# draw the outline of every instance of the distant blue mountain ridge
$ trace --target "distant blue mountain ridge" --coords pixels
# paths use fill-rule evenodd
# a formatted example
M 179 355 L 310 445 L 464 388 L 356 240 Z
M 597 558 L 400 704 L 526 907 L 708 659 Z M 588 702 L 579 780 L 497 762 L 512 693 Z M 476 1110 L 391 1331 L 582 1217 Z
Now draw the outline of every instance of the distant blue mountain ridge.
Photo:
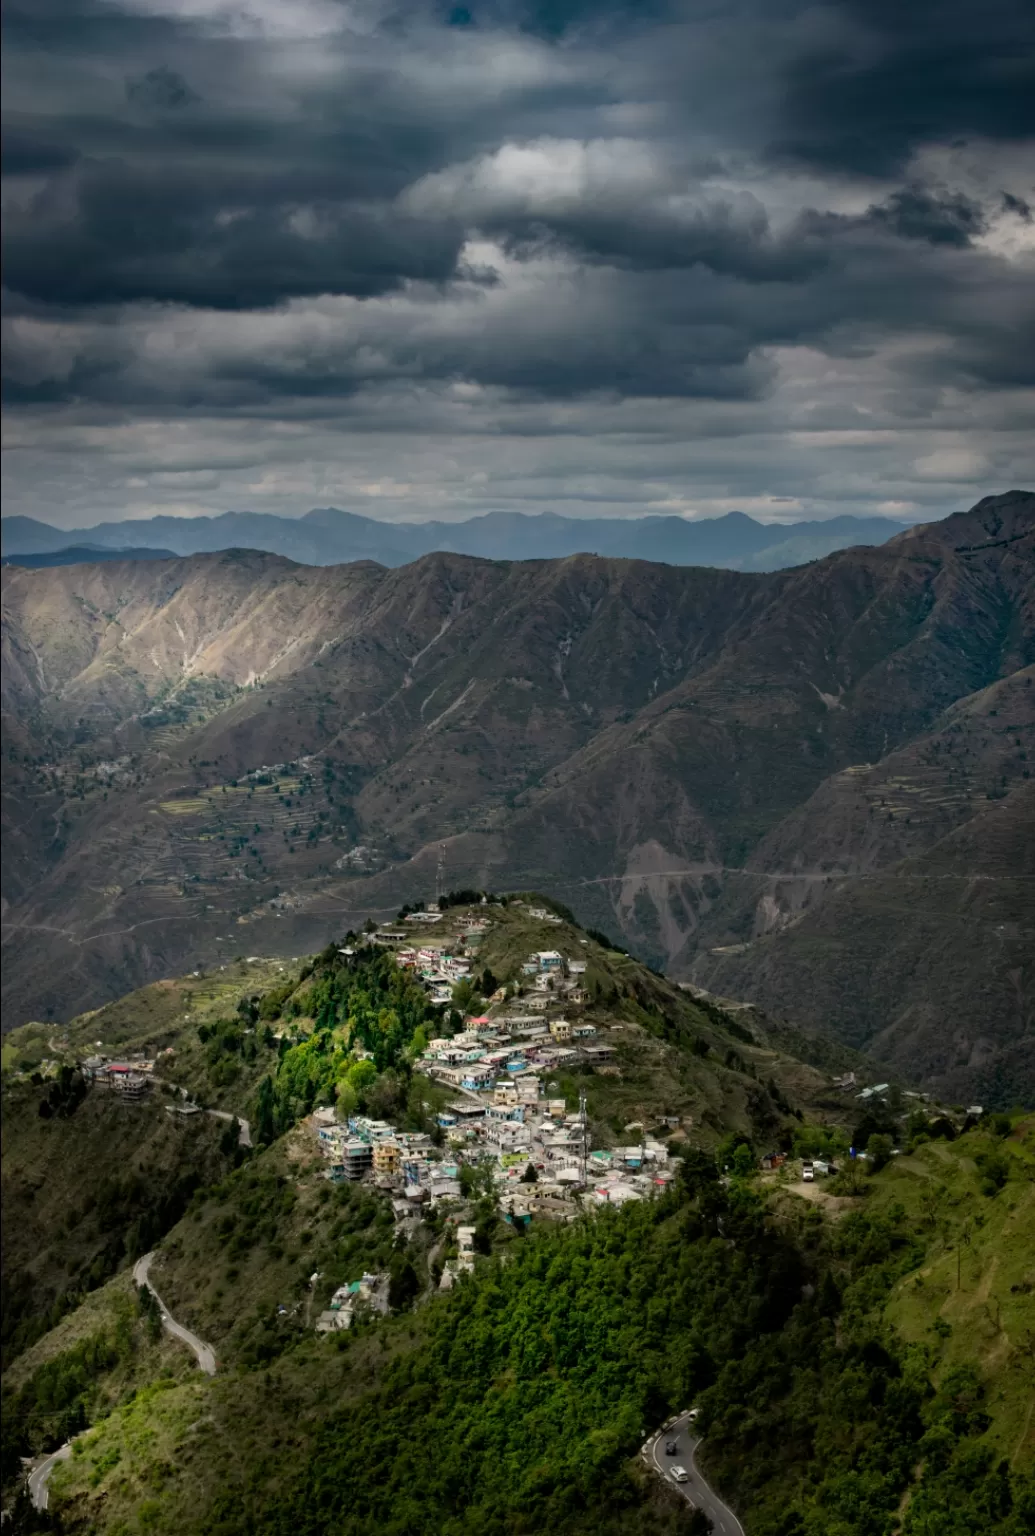
M 331 565 L 367 559 L 394 568 L 435 550 L 497 560 L 555 559 L 582 552 L 680 565 L 701 565 L 767 572 L 805 563 L 846 547 L 882 544 L 906 525 L 883 517 L 838 516 L 829 520 L 766 525 L 741 512 L 692 522 L 677 516 L 575 519 L 548 513 L 493 512 L 461 522 L 385 523 L 332 507 L 315 509 L 297 519 L 244 511 L 192 518 L 165 516 L 63 531 L 31 517 L 5 517 L 0 524 L 4 562 L 30 565 L 76 563 L 104 559 L 151 559 L 246 548 L 270 552 L 306 565 Z

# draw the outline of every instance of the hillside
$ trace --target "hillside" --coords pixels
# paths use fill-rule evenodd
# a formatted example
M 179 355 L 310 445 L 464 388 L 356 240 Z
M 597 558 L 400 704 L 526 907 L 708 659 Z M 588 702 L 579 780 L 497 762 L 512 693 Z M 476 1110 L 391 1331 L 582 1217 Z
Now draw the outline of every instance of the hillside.
M 50 1477 L 50 1527 L 62 1532 L 385 1533 L 538 1532 L 697 1536 L 690 1512 L 637 1458 L 645 1433 L 691 1402 L 701 1408 L 706 1474 L 738 1511 L 748 1536 L 869 1536 L 899 1511 L 903 1536 L 966 1536 L 978 1518 L 990 1536 L 1023 1536 L 1035 1512 L 1030 1414 L 1025 1413 L 1035 1277 L 1035 1125 L 1028 1116 L 960 1122 L 893 1089 L 864 1106 L 773 1041 L 751 1009 L 733 1015 L 674 986 L 535 895 L 477 902 L 461 892 L 439 913 L 402 913 L 375 943 L 355 934 L 291 968 L 256 960 L 146 988 L 45 1038 L 34 1028 L 9 1036 L 4 1065 L 5 1128 L 14 1156 L 37 1155 L 35 1127 L 8 1108 L 54 1084 L 85 1049 L 151 1052 L 163 1073 L 251 1121 L 253 1147 L 236 1148 L 225 1169 L 205 1168 L 186 1209 L 154 1234 L 151 1274 L 170 1313 L 214 1347 L 217 1372 L 204 1377 L 129 1281 L 130 1245 L 120 1268 L 15 1357 L 4 1377 L 4 1478 L 15 1530 L 35 1528 L 18 1488 L 20 1460 L 77 1433 L 72 1455 Z M 662 1157 L 657 1177 L 626 1173 L 629 1199 L 598 1201 L 592 1177 L 579 1193 L 549 1194 L 550 1153 L 535 1185 L 516 1182 L 506 1155 L 454 1123 L 436 1051 L 500 1034 L 522 1012 L 531 1018 L 515 1035 L 542 1053 L 540 1098 L 587 1095 L 590 1141 L 607 1159 L 632 1132 Z M 432 1171 L 455 1159 L 460 1175 L 423 1203 L 401 1198 L 402 1178 L 343 1179 L 319 1145 L 334 1116 L 310 1111 L 331 1102 L 378 1145 L 380 1113 Z M 453 1000 L 432 1004 L 409 958 L 425 950 L 464 961 Z M 329 1338 L 315 1331 L 339 1288 L 365 1273 L 376 1298 Z M 103 1090 L 95 1086 L 64 1114 L 35 1120 L 69 1150 Z M 803 1184 L 801 1156 L 843 1157 L 850 1137 L 870 1154 L 837 1177 Z M 563 1013 L 604 1043 L 559 1053 L 545 1025 Z M 170 1120 L 159 1084 L 145 1104 L 105 1102 L 129 1124 Z M 65 1241 L 66 1208 L 54 1202 L 38 1211 L 35 1248 Z M 94 1178 L 132 1160 L 115 1137 L 90 1149 Z M 758 1172 L 758 1153 L 779 1145 L 788 1153 L 781 1169 Z M 465 1268 L 456 1255 L 465 1230 L 476 1243 Z M 517 1196 L 533 1205 L 529 1226 L 517 1220 Z
M 496 565 L 442 553 L 390 571 L 371 563 L 312 569 L 254 552 L 4 573 L 4 1020 L 67 1016 L 153 978 L 244 949 L 284 955 L 320 948 L 335 928 L 392 911 L 416 889 L 431 889 L 440 860 L 448 883 L 548 889 L 653 962 L 774 1011 L 811 1018 L 856 1044 L 895 1026 L 895 1058 L 906 1071 L 941 1072 L 893 992 L 927 939 L 902 933 L 900 972 L 878 975 L 858 957 L 850 1010 L 838 992 L 843 953 L 813 948 L 815 995 L 790 994 L 774 964 L 718 974 L 709 956 L 834 900 L 904 858 L 930 855 L 938 836 L 958 836 L 958 874 L 970 873 L 964 828 L 984 797 L 1022 786 L 1032 739 L 1029 675 L 1035 653 L 1035 497 L 1015 492 L 876 548 L 848 550 L 799 569 L 760 575 L 586 557 Z M 972 925 L 953 938 L 956 1005 L 974 1014 L 1013 990 L 1022 1023 L 990 1021 L 982 1060 L 1026 1037 L 1031 977 L 1010 952 Z M 873 811 L 891 781 L 925 805 L 888 820 Z M 1005 886 L 993 913 L 1014 906 L 1013 868 L 973 870 Z
M 284 1084 L 298 1071 L 309 1081 L 305 1043 L 320 1009 L 321 988 L 339 989 L 349 970 L 334 947 L 317 959 L 290 965 L 255 957 L 146 987 L 62 1027 L 31 1025 L 7 1035 L 4 1048 L 3 1201 L 8 1223 L 3 1252 L 5 1358 L 13 1358 L 67 1310 L 176 1224 L 199 1192 L 234 1169 L 241 1155 L 232 1118 L 239 1115 L 262 1138 L 261 1084 L 272 1079 L 277 1095 L 272 1128 L 289 1130 L 303 1112 Z M 791 1105 L 810 1113 L 830 1110 L 830 1064 L 821 1045 L 822 1070 L 773 1045 L 757 1020 L 749 1027 L 700 1003 L 623 953 L 607 949 L 566 921 L 530 918 L 525 905 L 497 906 L 478 964 L 519 986 L 528 949 L 548 944 L 586 958 L 592 995 L 577 1008 L 582 1021 L 608 1041 L 618 1064 L 599 1074 L 579 1066 L 556 1068 L 557 1088 L 576 1109 L 584 1087 L 595 1145 L 610 1147 L 634 1119 L 654 1128 L 667 1115 L 712 1143 L 733 1132 L 765 1139 L 783 1123 Z M 365 1103 L 401 1113 L 409 1130 L 425 1132 L 433 1125 L 427 1110 L 450 1097 L 434 1082 L 413 1080 L 404 1034 L 391 1047 L 376 1087 L 367 1086 Z M 89 1082 L 89 1061 L 146 1062 L 154 1087 L 142 1100 L 129 1102 Z M 393 1002 L 430 1036 L 445 1027 L 419 988 L 410 984 Z M 265 1252 L 266 1284 L 291 1289 L 297 1277 L 297 1250 L 282 1274 Z M 396 974 L 389 952 L 371 950 L 370 973 L 382 987 Z M 435 943 L 461 942 L 458 917 L 449 915 L 435 927 Z M 309 1168 L 319 1190 L 310 1137 L 288 1159 Z M 339 1045 L 327 1058 L 331 1098 L 345 1057 Z M 205 1312 L 194 1319 L 219 1340 L 226 1324 Z M 319 1221 L 298 1209 L 291 1230 L 319 1230 Z M 217 1114 L 182 1115 L 183 1097 Z M 298 1242 L 282 1233 L 274 1242 L 290 1252 Z M 834 1118 L 846 1113 L 834 1095 Z M 183 1300 L 174 1274 L 171 1295 Z

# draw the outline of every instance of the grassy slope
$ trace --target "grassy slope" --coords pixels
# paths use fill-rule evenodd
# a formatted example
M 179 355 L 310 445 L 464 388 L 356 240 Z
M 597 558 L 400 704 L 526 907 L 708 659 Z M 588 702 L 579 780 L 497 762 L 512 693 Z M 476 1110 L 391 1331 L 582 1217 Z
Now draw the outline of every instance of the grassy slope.
M 207 1183 L 224 1172 L 229 1162 L 219 1145 L 223 1126 L 205 1116 L 175 1121 L 156 1098 L 138 1105 L 123 1104 L 98 1091 L 89 1095 L 70 1119 L 41 1120 L 38 1113 L 39 1090 L 24 1082 L 5 1089 L 3 1110 L 3 1167 L 5 1343 L 9 1358 L 46 1327 L 47 1314 L 55 1322 L 67 1293 L 83 1293 L 104 1281 L 130 1257 L 146 1248 L 180 1214 L 194 1182 Z
M 394 1231 L 390 1200 L 373 1190 L 348 1185 L 332 1186 L 322 1177 L 324 1162 L 308 1129 L 299 1127 L 201 1197 L 164 1242 L 151 1276 L 174 1315 L 216 1347 L 221 1364 L 274 1358 L 296 1342 L 306 1320 L 317 1316 L 339 1284 L 359 1278 L 364 1270 L 386 1270 L 392 1253 Z M 310 1294 L 309 1278 L 316 1271 L 322 1277 Z M 287 1308 L 287 1316 L 278 1318 L 278 1306 Z
M 988 1389 L 984 1409 L 990 1415 L 989 1442 L 1018 1469 L 1035 1462 L 1035 1392 L 1031 1386 L 1035 1356 L 1035 1117 L 1027 1116 L 1005 1140 L 977 1128 L 954 1141 L 923 1141 L 911 1154 L 895 1157 L 879 1174 L 859 1179 L 860 1198 L 825 1196 L 822 1184 L 806 1192 L 828 1219 L 836 1221 L 858 1209 L 884 1216 L 898 1208 L 922 1250 L 922 1261 L 897 1281 L 884 1306 L 884 1317 L 907 1341 L 928 1351 L 934 1383 L 959 1364 L 976 1366 Z M 1003 1188 L 994 1197 L 984 1192 L 975 1159 L 996 1150 L 1008 1160 L 1009 1172 Z
M 965 1361 L 977 1366 L 988 1386 L 985 1408 L 992 1420 L 988 1440 L 1018 1469 L 1035 1464 L 1035 1119 L 1028 1117 L 1007 1141 L 997 1142 L 975 1130 L 951 1144 L 939 1141 L 922 1145 L 913 1155 L 896 1159 L 879 1178 L 881 1202 L 900 1202 L 925 1236 L 928 1248 L 920 1270 L 900 1280 L 889 1302 L 886 1315 L 906 1339 L 935 1348 L 934 1380 Z M 1011 1171 L 1003 1190 L 992 1199 L 983 1193 L 974 1159 L 995 1146 L 1009 1159 Z
M 226 1126 L 206 1116 L 171 1117 L 163 1106 L 172 1099 L 161 1087 L 143 1104 L 123 1104 L 101 1090 L 92 1090 L 69 1118 L 41 1119 L 37 1107 L 45 1091 L 26 1074 L 79 1060 L 99 1050 L 113 1057 L 139 1049 L 150 1055 L 171 1045 L 173 1053 L 162 1058 L 157 1071 L 210 1106 L 246 1115 L 257 1080 L 276 1058 L 256 1034 L 254 1060 L 239 1055 L 215 1060 L 198 1037 L 197 1025 L 234 1014 L 238 1000 L 281 984 L 289 974 L 279 961 L 240 961 L 210 975 L 158 982 L 61 1027 L 32 1024 L 10 1033 L 4 1042 L 3 1159 L 5 1361 L 9 1361 L 66 1304 L 63 1297 L 101 1283 L 143 1243 L 147 1246 L 180 1216 L 192 1183 L 206 1185 L 226 1173 L 231 1159 L 220 1145 Z
M 766 1139 L 786 1117 L 780 1100 L 837 1121 L 844 1111 L 830 1102 L 828 1075 L 778 1048 L 757 1014 L 740 1023 L 735 1013 L 708 1006 L 634 958 L 600 945 L 576 925 L 533 919 L 519 908 L 492 909 L 492 925 L 479 947 L 476 971 L 488 964 L 499 981 L 521 980 L 520 967 L 532 951 L 550 949 L 587 961 L 586 986 L 599 997 L 576 1016 L 597 1026 L 599 1043 L 614 1046 L 619 1075 L 585 1069 L 564 1071 L 550 1076 L 575 1106 L 579 1087 L 586 1087 L 593 1134 L 602 1145 L 613 1144 L 629 1121 L 642 1120 L 650 1126 L 661 1115 L 691 1116 L 696 1140 L 713 1142 L 732 1130 Z

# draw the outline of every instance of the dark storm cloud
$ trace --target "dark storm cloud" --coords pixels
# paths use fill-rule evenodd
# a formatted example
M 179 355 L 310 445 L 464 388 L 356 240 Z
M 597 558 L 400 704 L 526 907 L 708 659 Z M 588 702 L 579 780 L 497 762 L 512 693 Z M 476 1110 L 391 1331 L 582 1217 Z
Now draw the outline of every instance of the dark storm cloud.
M 128 101 L 135 105 L 158 110 L 174 110 L 185 107 L 199 99 L 197 95 L 176 71 L 164 66 L 150 70 L 142 77 L 126 81 L 126 93 Z
M 939 389 L 984 398 L 1032 380 L 1031 181 L 1020 149 L 1033 135 L 1032 29 L 1025 4 L 873 0 L 727 0 L 610 4 L 603 0 L 426 0 L 11 0 L 5 11 L 5 393 L 29 424 L 65 407 L 132 419 L 135 412 L 273 419 L 392 397 L 366 424 L 396 432 L 400 392 L 433 399 L 437 432 L 489 410 L 479 390 L 516 412 L 575 402 L 708 402 L 746 416 L 778 393 L 808 348 L 867 381 L 854 392 L 839 380 L 844 418 L 856 431 L 894 402 L 890 420 L 938 414 Z M 830 416 L 825 395 L 801 399 L 786 408 L 807 425 Z M 732 445 L 738 433 L 731 413 L 720 428 Z
M 85 0 L 9 8 L 7 24 L 15 76 L 19 51 L 29 71 L 80 50 L 83 102 L 72 93 L 35 114 L 15 78 L 10 174 L 44 175 L 47 185 L 5 220 L 4 270 L 9 288 L 37 302 L 77 306 L 143 300 L 236 309 L 319 293 L 378 295 L 411 280 L 445 283 L 455 275 L 466 233 L 486 232 L 517 253 L 564 245 L 591 259 L 634 268 L 702 268 L 756 282 L 805 282 L 826 260 L 815 247 L 772 236 L 762 207 L 739 219 L 719 202 L 675 211 L 661 199 L 613 197 L 601 186 L 561 207 L 471 209 L 466 225 L 446 206 L 425 218 L 406 217 L 392 204 L 407 185 L 457 160 L 538 128 L 598 135 L 622 94 L 621 37 L 628 32 L 642 69 L 659 65 L 657 121 L 703 104 L 704 122 L 724 126 L 724 97 L 754 103 L 755 153 L 761 160 L 786 153 L 838 170 L 887 171 L 920 142 L 972 132 L 1017 137 L 1030 116 L 1023 45 L 1031 39 L 1022 6 L 996 0 L 978 16 L 968 4 L 830 6 L 820 49 L 811 44 L 815 11 L 686 6 L 650 11 L 572 3 L 469 8 L 469 29 L 560 40 L 556 74 L 544 69 L 508 88 L 479 94 L 466 75 L 453 95 L 435 87 L 435 55 L 422 72 L 418 38 L 409 85 L 390 69 L 405 11 L 385 13 L 381 41 L 325 45 L 332 67 L 276 102 L 276 39 L 212 36 L 190 21 L 137 15 Z M 874 207 L 872 218 L 902 238 L 963 245 L 985 226 L 981 207 L 962 193 L 908 184 Z M 122 108 L 102 77 L 109 57 L 130 61 L 155 47 L 198 63 L 206 84 L 168 61 L 126 71 Z M 690 27 L 686 101 L 662 69 L 666 39 Z M 583 35 L 616 55 L 580 73 L 576 46 Z M 782 39 L 768 71 L 746 57 L 775 29 Z M 749 67 L 737 78 L 737 36 Z M 715 53 L 695 47 L 700 38 L 715 40 Z
M 967 246 L 988 228 L 988 221 L 979 203 L 961 193 L 950 193 L 920 186 L 909 186 L 896 191 L 882 204 L 871 207 L 868 218 L 907 240 L 922 240 L 934 245 Z
M 386 292 L 411 278 L 441 283 L 453 275 L 464 235 L 456 227 L 409 218 L 383 206 L 357 206 L 337 201 L 323 202 L 317 189 L 296 188 L 293 198 L 267 181 L 255 185 L 229 175 L 197 179 L 184 170 L 157 176 L 143 166 L 109 161 L 78 166 L 68 178 L 53 216 L 42 197 L 30 207 L 28 217 L 12 217 L 5 238 L 5 280 L 10 290 L 34 301 L 59 305 L 104 305 L 146 300 L 212 308 L 245 309 L 275 304 L 285 298 L 331 292 L 365 296 Z
M 1035 131 L 1035 34 L 1029 5 L 1022 0 L 991 0 L 981 5 L 964 0 L 851 0 L 831 8 L 831 34 L 815 47 L 807 47 L 787 64 L 782 119 L 772 149 L 826 169 L 856 171 L 882 176 L 901 172 L 918 145 L 977 137 L 1010 142 Z

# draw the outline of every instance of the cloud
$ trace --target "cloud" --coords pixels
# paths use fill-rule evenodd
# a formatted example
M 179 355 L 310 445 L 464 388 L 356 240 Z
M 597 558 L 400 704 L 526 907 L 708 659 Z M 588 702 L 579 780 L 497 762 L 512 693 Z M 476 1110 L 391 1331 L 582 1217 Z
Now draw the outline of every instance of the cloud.
M 199 100 L 197 95 L 177 72 L 164 66 L 149 70 L 143 77 L 126 81 L 126 94 L 128 102 L 141 107 L 163 111 L 171 111 L 183 108 Z
M 1035 346 L 1035 242 L 1031 221 L 1030 29 L 1023 4 L 891 4 L 670 0 L 652 6 L 495 0 L 465 8 L 380 0 L 12 0 L 5 10 L 4 373 L 17 510 L 107 497 L 108 508 L 176 505 L 220 511 L 230 496 L 279 510 L 366 496 L 391 515 L 483 509 L 479 496 L 540 506 L 775 506 L 782 495 L 815 512 L 905 502 L 925 508 L 970 481 L 965 465 L 1022 478 Z M 137 421 L 178 444 L 176 464 L 123 466 L 122 430 Z M 232 438 L 235 467 L 224 474 L 206 461 L 217 429 Z M 66 479 L 68 442 L 77 441 L 82 491 Z M 516 474 L 509 467 L 522 442 L 541 459 Z M 322 466 L 309 472 L 300 441 Z
M 933 245 L 967 246 L 988 228 L 988 221 L 980 204 L 962 193 L 911 185 L 897 190 L 882 204 L 873 206 L 868 212 L 870 219 L 905 239 L 925 241 Z

